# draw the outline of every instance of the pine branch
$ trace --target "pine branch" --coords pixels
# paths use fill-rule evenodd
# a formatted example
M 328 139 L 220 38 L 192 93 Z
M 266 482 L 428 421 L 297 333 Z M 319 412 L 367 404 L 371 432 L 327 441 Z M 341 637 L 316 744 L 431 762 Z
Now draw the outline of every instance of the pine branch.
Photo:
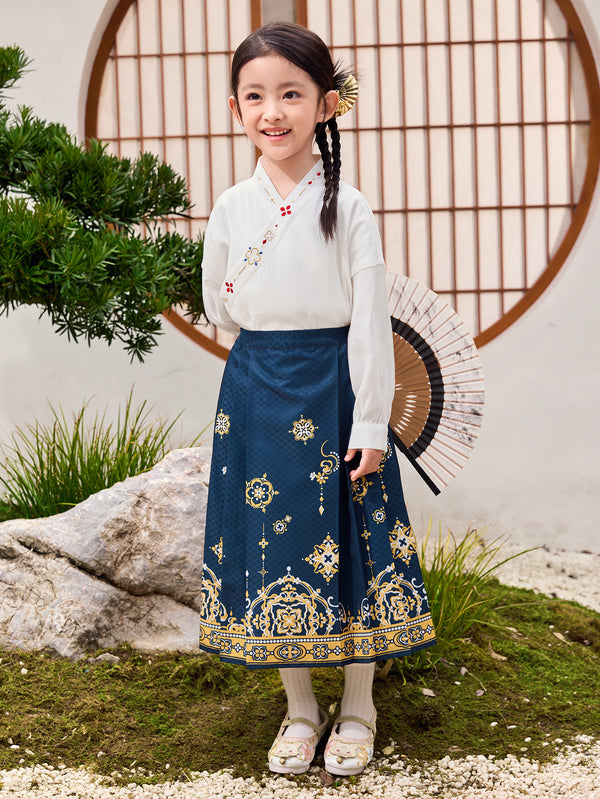
M 31 62 L 20 47 L 14 45 L 12 46 L 0 48 L 0 107 L 2 107 L 3 90 L 7 88 L 11 88 L 22 76 Z
M 186 214 L 191 207 L 185 180 L 154 155 L 145 152 L 136 159 L 119 158 L 107 152 L 106 144 L 93 140 L 84 145 L 79 144 L 64 126 L 39 119 L 26 107 L 14 115 L 0 109 L 0 314 L 24 304 L 36 305 L 58 331 L 76 341 L 101 339 L 110 344 L 118 340 L 133 357 L 142 360 L 157 343 L 157 337 L 162 331 L 159 314 L 172 306 L 185 306 L 194 322 L 204 313 L 201 291 L 202 238 L 191 241 L 174 232 L 161 232 L 160 220 Z M 29 63 L 20 48 L 0 48 L 0 87 L 14 84 Z
M 155 240 L 146 240 L 137 234 L 115 229 L 87 230 L 76 223 L 77 219 L 56 199 L 46 200 L 30 209 L 24 198 L 0 199 L 0 307 L 7 311 L 23 304 L 35 305 L 50 318 L 57 331 L 76 341 L 102 339 L 110 343 L 118 339 L 132 355 L 140 360 L 155 346 L 162 328 L 157 316 L 174 305 L 185 304 L 196 321 L 204 312 L 201 297 L 201 241 L 191 241 L 175 233 L 159 234 Z

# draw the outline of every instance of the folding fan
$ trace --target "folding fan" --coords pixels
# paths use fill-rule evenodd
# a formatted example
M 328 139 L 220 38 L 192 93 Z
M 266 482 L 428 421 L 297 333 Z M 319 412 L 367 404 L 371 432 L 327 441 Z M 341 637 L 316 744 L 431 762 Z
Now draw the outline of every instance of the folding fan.
M 402 275 L 387 274 L 388 299 L 393 332 L 396 376 L 396 388 L 390 423 L 396 445 L 406 456 L 435 494 L 439 493 L 461 469 L 471 454 L 481 426 L 484 400 L 483 372 L 475 344 L 459 316 L 433 291 L 411 278 Z

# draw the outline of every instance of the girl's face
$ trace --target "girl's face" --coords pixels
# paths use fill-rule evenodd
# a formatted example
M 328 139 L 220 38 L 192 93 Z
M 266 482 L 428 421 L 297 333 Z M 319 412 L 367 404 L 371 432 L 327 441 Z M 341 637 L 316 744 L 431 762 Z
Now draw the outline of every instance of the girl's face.
M 298 179 L 312 168 L 314 164 L 312 149 L 316 124 L 328 119 L 333 115 L 338 102 L 337 92 L 331 91 L 322 97 L 318 87 L 309 75 L 283 57 L 273 53 L 249 61 L 240 70 L 237 97 L 231 96 L 228 101 L 233 114 L 244 128 L 249 138 L 263 153 L 263 164 L 268 171 L 269 162 L 288 172 L 298 174 Z

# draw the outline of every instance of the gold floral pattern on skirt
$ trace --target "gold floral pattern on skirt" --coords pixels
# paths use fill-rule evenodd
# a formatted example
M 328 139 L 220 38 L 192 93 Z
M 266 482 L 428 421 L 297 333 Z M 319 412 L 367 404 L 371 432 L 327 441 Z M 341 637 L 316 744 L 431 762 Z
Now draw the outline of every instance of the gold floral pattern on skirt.
M 311 480 L 316 480 L 320 487 L 320 500 L 319 513 L 322 515 L 324 511 L 324 492 L 323 487 L 331 475 L 338 470 L 340 461 L 338 452 L 331 451 L 326 455 L 323 448 L 328 441 L 324 441 L 320 450 L 323 457 L 320 463 L 320 472 L 311 472 L 310 477 Z
M 313 636 L 323 632 L 330 632 L 335 624 L 335 615 L 326 600 L 309 583 L 294 576 L 289 566 L 286 575 L 267 586 L 251 604 L 247 614 L 248 624 L 265 638 L 293 635 Z
M 264 514 L 266 506 L 272 502 L 274 496 L 280 493 L 274 489 L 273 484 L 267 479 L 267 475 L 265 472 L 262 477 L 255 477 L 246 483 L 246 503 L 256 509 L 261 509 Z
M 397 518 L 393 528 L 389 534 L 389 538 L 394 558 L 399 559 L 408 565 L 412 556 L 417 552 L 415 536 L 411 528 L 405 525 Z
M 230 419 L 229 415 L 225 414 L 221 409 L 215 420 L 215 433 L 222 437 L 225 435 L 229 434 L 230 428 Z
M 356 480 L 352 481 L 351 486 L 353 501 L 362 504 L 369 487 L 373 485 L 373 481 L 369 481 L 367 477 L 360 477 Z
M 282 519 L 276 520 L 273 524 L 273 528 L 274 532 L 278 535 L 284 534 L 288 528 L 288 524 L 292 521 L 292 517 L 288 514 Z
M 339 547 L 328 534 L 321 544 L 316 544 L 312 553 L 303 559 L 312 565 L 316 575 L 321 574 L 328 584 L 338 571 L 339 559 Z
M 314 438 L 315 431 L 318 430 L 318 426 L 315 426 L 312 419 L 305 419 L 301 413 L 300 419 L 293 422 L 292 429 L 287 432 L 293 434 L 296 441 L 301 441 L 306 445 L 307 441 Z

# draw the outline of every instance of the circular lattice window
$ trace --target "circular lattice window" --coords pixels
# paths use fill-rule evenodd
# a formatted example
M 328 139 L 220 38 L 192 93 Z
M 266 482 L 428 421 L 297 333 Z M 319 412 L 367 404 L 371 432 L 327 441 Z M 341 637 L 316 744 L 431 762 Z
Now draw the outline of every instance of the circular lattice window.
M 388 267 L 428 284 L 458 311 L 481 345 L 496 336 L 537 299 L 564 263 L 584 222 L 596 182 L 600 155 L 600 88 L 592 51 L 570 0 L 344 0 L 302 0 L 293 11 L 298 21 L 317 31 L 340 57 L 358 67 L 361 90 L 355 111 L 341 118 L 344 178 L 361 189 L 373 207 L 381 231 Z M 141 149 L 155 150 L 188 178 L 195 216 L 188 224 L 191 235 L 204 226 L 214 199 L 224 188 L 252 173 L 254 154 L 241 132 L 233 126 L 226 107 L 228 66 L 233 49 L 250 30 L 261 23 L 261 2 L 252 0 L 120 0 L 106 31 L 94 65 L 87 105 L 86 134 L 104 139 L 115 152 L 132 155 Z M 204 332 L 173 318 L 200 343 L 206 343 Z

